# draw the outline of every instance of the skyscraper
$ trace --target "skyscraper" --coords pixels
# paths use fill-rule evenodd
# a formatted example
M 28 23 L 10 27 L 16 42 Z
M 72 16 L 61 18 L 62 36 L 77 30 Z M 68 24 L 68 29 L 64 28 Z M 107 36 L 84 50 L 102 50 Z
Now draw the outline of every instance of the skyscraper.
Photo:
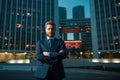
M 0 52 L 30 52 L 35 51 L 35 45 L 36 41 L 43 38 L 44 36 L 44 25 L 46 21 L 51 20 L 55 22 L 58 26 L 58 0 L 0 0 Z M 57 26 L 57 31 L 55 32 L 59 32 Z M 58 36 L 58 33 L 57 34 Z
M 92 37 L 93 51 L 94 57 L 98 57 L 98 55 L 102 53 L 102 54 L 111 53 L 120 53 L 120 0 L 90 0 L 91 10 L 91 17 L 92 33 Z
M 81 19 L 85 18 L 84 14 L 85 16 L 84 11 L 84 6 L 80 6 L 82 5 L 78 6 L 75 6 L 73 9 L 73 19 Z
M 66 8 L 64 7 L 59 7 L 59 17 L 60 21 L 62 19 L 67 19 Z

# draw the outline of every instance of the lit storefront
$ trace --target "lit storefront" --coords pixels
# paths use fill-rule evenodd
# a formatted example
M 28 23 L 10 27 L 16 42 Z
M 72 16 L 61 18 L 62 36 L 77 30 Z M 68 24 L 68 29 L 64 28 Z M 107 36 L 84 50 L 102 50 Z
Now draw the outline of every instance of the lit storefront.
M 6 62 L 10 60 L 17 59 L 15 60 L 24 59 L 22 60 L 27 59 L 35 59 L 36 57 L 35 58 L 35 53 L 33 53 L 27 52 L 29 53 L 25 52 L 19 52 L 21 53 L 15 52 L 17 53 L 11 52 L 0 52 L 0 62 Z

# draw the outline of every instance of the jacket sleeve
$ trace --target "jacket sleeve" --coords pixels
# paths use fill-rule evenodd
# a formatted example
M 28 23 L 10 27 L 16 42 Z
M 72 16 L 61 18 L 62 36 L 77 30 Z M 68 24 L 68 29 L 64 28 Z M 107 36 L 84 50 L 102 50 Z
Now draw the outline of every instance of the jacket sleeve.
M 50 52 L 50 57 L 53 59 L 62 59 L 66 58 L 66 49 L 65 44 L 63 40 L 58 40 L 60 41 L 59 44 L 60 47 L 59 52 Z
M 50 57 L 48 55 L 48 57 L 43 55 L 43 53 L 42 49 L 40 45 L 40 41 L 39 40 L 36 44 L 36 56 L 37 60 L 41 61 L 43 63 L 50 63 L 51 61 Z

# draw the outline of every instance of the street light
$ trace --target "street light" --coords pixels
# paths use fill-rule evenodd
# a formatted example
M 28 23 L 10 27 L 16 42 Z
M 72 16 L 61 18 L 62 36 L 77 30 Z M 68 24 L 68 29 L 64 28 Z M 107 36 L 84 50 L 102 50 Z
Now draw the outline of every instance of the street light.
M 98 52 L 98 55 L 100 59 L 100 56 L 101 52 Z
M 80 58 L 82 58 L 82 56 L 83 52 L 80 52 Z

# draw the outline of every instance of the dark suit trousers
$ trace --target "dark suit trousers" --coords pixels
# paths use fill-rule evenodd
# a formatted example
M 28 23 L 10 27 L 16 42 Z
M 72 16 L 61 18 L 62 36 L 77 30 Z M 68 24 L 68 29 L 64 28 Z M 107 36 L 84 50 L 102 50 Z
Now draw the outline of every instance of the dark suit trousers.
M 61 80 L 63 79 L 59 79 L 54 76 L 52 71 L 48 71 L 48 73 L 45 79 L 36 79 L 39 80 Z

